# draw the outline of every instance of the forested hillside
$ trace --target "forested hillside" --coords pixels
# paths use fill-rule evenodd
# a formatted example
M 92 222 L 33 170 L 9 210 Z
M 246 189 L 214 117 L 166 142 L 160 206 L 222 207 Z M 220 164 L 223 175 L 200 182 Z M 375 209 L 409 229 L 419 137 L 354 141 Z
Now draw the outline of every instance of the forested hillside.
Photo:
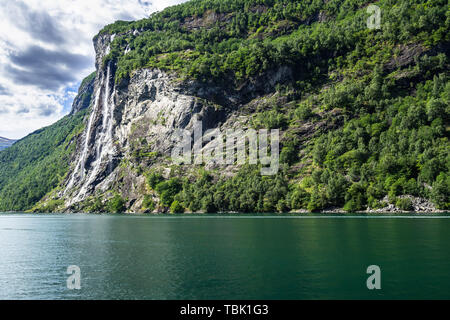
M 237 0 L 205 1 L 198 0 L 170 8 L 147 19 L 131 23 L 118 22 L 103 29 L 101 33 L 118 33 L 111 52 L 105 60 L 117 61 L 116 81 L 120 82 L 138 68 L 155 67 L 175 71 L 183 77 L 235 87 L 267 71 L 284 66 L 294 69 L 292 81 L 279 86 L 277 99 L 271 105 L 262 107 L 253 114 L 255 127 L 285 129 L 281 158 L 286 165 L 282 174 L 269 183 L 250 171 L 243 171 L 242 177 L 216 184 L 201 178 L 193 187 L 188 181 L 178 197 L 180 203 L 190 210 L 266 211 L 300 209 L 317 210 L 333 207 L 343 207 L 349 211 L 386 206 L 381 200 L 388 194 L 390 201 L 405 210 L 411 209 L 410 199 L 396 199 L 402 195 L 421 196 L 432 200 L 439 208 L 448 209 L 450 184 L 449 167 L 449 113 L 450 91 L 448 58 L 450 13 L 447 1 L 379 1 L 375 3 L 381 10 L 381 29 L 375 30 L 366 27 L 368 1 L 265 1 Z M 298 132 L 301 127 L 319 125 L 324 122 L 335 123 L 334 130 L 319 130 L 306 143 Z
M 120 21 L 101 30 L 97 37 L 109 34 L 114 35 L 109 54 L 103 59 L 103 65 L 115 65 L 115 83 L 123 88 L 138 69 L 156 68 L 175 74 L 180 81 L 193 81 L 234 93 L 259 81 L 267 74 L 276 74 L 281 68 L 290 74 L 270 92 L 260 92 L 264 103 L 247 104 L 239 112 L 247 117 L 252 128 L 282 129 L 281 170 L 275 177 L 262 177 L 255 166 L 245 166 L 233 177 L 199 167 L 196 174 L 163 178 L 162 169 L 146 165 L 139 155 L 148 154 L 147 150 L 134 150 L 135 158 L 126 159 L 124 166 L 134 161 L 139 173 L 147 177 L 150 193 L 145 195 L 142 211 L 162 210 L 176 212 L 192 211 L 281 212 L 305 209 L 312 211 L 340 208 L 350 211 L 384 208 L 390 203 L 403 210 L 413 210 L 413 198 L 427 199 L 440 209 L 449 209 L 450 171 L 449 123 L 450 113 L 449 49 L 450 45 L 450 9 L 447 0 L 382 0 L 373 3 L 381 9 L 381 29 L 368 29 L 366 22 L 370 15 L 366 10 L 371 1 L 356 0 L 304 1 L 262 0 L 193 0 L 184 4 L 168 8 L 145 19 L 134 22 Z M 34 134 L 0 154 L 0 210 L 14 210 L 27 209 L 60 181 L 68 169 L 67 158 L 46 158 L 42 161 L 30 163 L 29 158 L 49 152 L 40 148 L 49 145 L 56 150 L 66 150 L 71 137 L 65 136 L 81 125 L 81 116 L 67 119 L 39 134 Z M 128 199 L 117 189 L 111 199 L 96 198 L 81 208 L 86 211 L 127 211 Z M 35 146 L 35 156 L 28 155 L 29 146 Z
M 75 150 L 76 136 L 83 128 L 83 119 L 87 111 L 85 110 L 73 116 L 67 116 L 53 125 L 39 130 L 22 139 L 9 148 L 0 152 L 0 211 L 17 211 L 28 210 L 61 182 L 68 170 L 73 151 Z

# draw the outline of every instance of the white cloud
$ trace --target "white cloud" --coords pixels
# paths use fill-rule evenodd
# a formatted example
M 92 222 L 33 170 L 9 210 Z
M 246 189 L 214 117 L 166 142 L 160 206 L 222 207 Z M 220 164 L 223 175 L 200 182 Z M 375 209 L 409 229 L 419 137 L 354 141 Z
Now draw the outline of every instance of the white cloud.
M 56 121 L 69 111 L 62 106 L 73 98 L 73 86 L 80 82 L 84 77 L 94 70 L 94 53 L 92 39 L 102 27 L 117 20 L 134 20 L 146 17 L 151 13 L 187 0 L 57 0 L 0 0 L 0 135 L 9 138 L 20 138 L 33 131 Z

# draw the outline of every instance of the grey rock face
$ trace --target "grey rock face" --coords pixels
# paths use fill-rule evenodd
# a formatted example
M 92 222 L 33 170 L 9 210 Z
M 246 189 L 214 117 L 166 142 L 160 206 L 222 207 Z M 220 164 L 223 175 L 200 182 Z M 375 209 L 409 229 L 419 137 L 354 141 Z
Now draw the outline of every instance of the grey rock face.
M 93 83 L 90 115 L 87 116 L 85 129 L 77 144 L 77 152 L 71 168 L 59 196 L 64 198 L 67 208 L 71 207 L 91 196 L 113 190 L 119 180 L 127 181 L 127 185 L 140 190 L 146 182 L 141 175 L 129 171 L 124 178 L 121 163 L 130 159 L 133 152 L 140 151 L 144 142 L 146 153 L 156 153 L 167 159 L 171 154 L 173 148 L 179 140 L 179 129 L 191 130 L 197 121 L 201 121 L 203 132 L 213 128 L 223 130 L 238 126 L 245 130 L 245 120 L 235 112 L 254 99 L 272 91 L 277 84 L 289 80 L 292 76 L 292 70 L 286 67 L 282 67 L 257 79 L 243 83 L 236 90 L 235 86 L 205 84 L 194 81 L 180 81 L 177 76 L 158 69 L 143 69 L 133 72 L 129 79 L 116 83 L 114 62 L 103 59 L 110 52 L 110 44 L 114 37 L 110 35 L 99 35 L 94 42 L 96 53 L 96 77 Z M 207 142 L 202 148 L 210 148 Z M 140 199 L 136 198 L 132 201 L 139 203 Z
M 77 155 L 72 169 L 68 176 L 63 194 L 65 196 L 67 205 L 72 205 L 85 199 L 97 191 L 103 192 L 109 190 L 116 180 L 116 168 L 129 152 L 135 140 L 144 138 L 152 145 L 151 149 L 169 157 L 174 144 L 177 140 L 176 129 L 188 129 L 193 127 L 193 123 L 197 120 L 202 121 L 204 130 L 218 126 L 225 118 L 225 112 L 217 109 L 216 105 L 204 99 L 191 95 L 192 88 L 175 80 L 175 76 L 156 69 L 145 69 L 135 72 L 126 83 L 116 85 L 114 79 L 114 65 L 109 62 L 107 66 L 103 66 L 103 58 L 109 50 L 109 44 L 112 37 L 98 37 L 95 47 L 97 51 L 96 61 L 98 70 L 94 88 L 94 98 L 91 112 L 87 120 L 87 125 L 77 148 Z
M 412 210 L 410 211 L 425 213 L 439 213 L 446 212 L 443 210 L 438 210 L 431 202 L 426 199 L 409 195 L 402 195 L 397 198 L 403 199 L 407 199 L 411 200 Z M 373 209 L 369 208 L 365 211 L 372 213 L 387 213 L 385 212 L 399 213 L 404 212 L 393 204 L 389 202 L 388 196 L 386 196 L 381 200 L 385 205 L 385 207 L 377 209 Z

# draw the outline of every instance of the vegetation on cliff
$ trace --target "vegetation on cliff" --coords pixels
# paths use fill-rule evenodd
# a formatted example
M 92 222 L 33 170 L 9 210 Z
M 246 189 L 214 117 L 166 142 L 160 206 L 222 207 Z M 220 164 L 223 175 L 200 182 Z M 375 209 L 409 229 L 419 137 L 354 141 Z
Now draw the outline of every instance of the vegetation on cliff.
M 104 28 L 98 35 L 115 34 L 110 53 L 103 60 L 115 63 L 116 81 L 120 83 L 140 68 L 158 68 L 175 73 L 183 78 L 238 90 L 247 81 L 258 81 L 260 76 L 283 67 L 291 71 L 293 77 L 273 88 L 273 104 L 252 110 L 250 115 L 254 128 L 282 128 L 281 170 L 276 176 L 262 177 L 254 166 L 245 166 L 232 178 L 201 169 L 194 175 L 163 178 L 161 172 L 143 166 L 140 159 L 135 159 L 140 171 L 147 174 L 148 187 L 160 201 L 156 204 L 149 194 L 144 196 L 143 209 L 160 209 L 173 212 L 202 211 L 272 212 L 305 209 L 313 211 L 336 207 L 351 211 L 385 207 L 385 199 L 403 209 L 411 209 L 410 200 L 400 197 L 407 195 L 429 199 L 440 209 L 450 209 L 450 150 L 449 146 L 450 90 L 448 53 L 450 46 L 450 11 L 447 0 L 382 0 L 375 3 L 381 10 L 381 29 L 369 29 L 366 25 L 368 0 L 297 1 L 273 0 L 193 0 L 184 4 L 172 7 L 137 22 L 118 22 Z M 64 120 L 39 134 L 34 134 L 5 151 L 0 152 L 0 210 L 26 210 L 60 182 L 68 168 L 66 161 L 73 149 L 68 149 L 68 136 L 81 128 L 81 116 Z M 116 194 L 108 202 L 94 199 L 84 209 L 90 211 L 126 211 L 127 200 Z M 39 161 L 27 153 L 28 146 L 35 146 Z
M 252 174 L 252 170 L 244 169 L 234 178 L 212 183 L 205 179 L 184 183 L 182 190 L 174 199 L 190 211 L 284 211 L 294 209 L 320 210 L 332 207 L 343 207 L 349 211 L 385 206 L 384 197 L 404 208 L 409 206 L 396 198 L 402 194 L 428 198 L 440 209 L 449 209 L 450 176 L 449 171 L 450 150 L 448 142 L 450 107 L 450 87 L 448 70 L 449 30 L 450 13 L 447 1 L 380 1 L 375 4 L 381 8 L 382 22 L 380 30 L 373 30 L 366 27 L 368 1 L 334 1 L 231 0 L 227 1 L 193 1 L 170 8 L 141 21 L 129 23 L 120 22 L 106 27 L 100 32 L 119 34 L 113 41 L 111 53 L 104 59 L 117 61 L 116 81 L 126 78 L 137 68 L 154 67 L 176 72 L 185 77 L 209 82 L 238 84 L 283 65 L 294 70 L 294 80 L 277 88 L 279 93 L 288 97 L 284 105 L 274 105 L 272 110 L 264 110 L 252 116 L 260 127 L 285 129 L 281 159 L 286 165 L 284 173 L 276 177 L 263 179 Z M 299 127 L 311 124 L 316 125 L 325 122 L 336 122 L 336 129 L 319 131 L 305 144 L 296 132 Z
M 240 81 L 280 66 L 292 66 L 296 71 L 297 81 L 327 80 L 330 72 L 350 69 L 354 72 L 363 72 L 389 60 L 395 53 L 396 45 L 418 43 L 429 48 L 448 40 L 448 3 L 444 1 L 405 0 L 401 1 L 387 0 L 376 2 L 382 13 L 382 28 L 378 30 L 368 29 L 366 23 L 368 16 L 366 8 L 372 1 L 362 0 L 329 1 L 255 0 L 194 0 L 181 5 L 171 7 L 146 19 L 129 23 L 121 22 L 105 27 L 100 33 L 119 34 L 113 41 L 111 51 L 104 59 L 117 61 L 117 80 L 127 77 L 134 70 L 145 67 L 156 67 L 179 72 L 187 77 L 210 81 L 233 80 Z

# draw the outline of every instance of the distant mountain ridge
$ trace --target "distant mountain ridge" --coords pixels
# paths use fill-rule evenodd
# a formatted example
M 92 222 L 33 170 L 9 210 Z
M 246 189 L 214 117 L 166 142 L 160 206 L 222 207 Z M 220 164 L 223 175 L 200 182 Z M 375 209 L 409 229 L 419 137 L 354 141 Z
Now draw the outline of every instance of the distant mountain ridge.
M 0 150 L 1 150 L 5 149 L 9 147 L 17 141 L 17 140 L 10 139 L 2 137 L 0 137 Z

